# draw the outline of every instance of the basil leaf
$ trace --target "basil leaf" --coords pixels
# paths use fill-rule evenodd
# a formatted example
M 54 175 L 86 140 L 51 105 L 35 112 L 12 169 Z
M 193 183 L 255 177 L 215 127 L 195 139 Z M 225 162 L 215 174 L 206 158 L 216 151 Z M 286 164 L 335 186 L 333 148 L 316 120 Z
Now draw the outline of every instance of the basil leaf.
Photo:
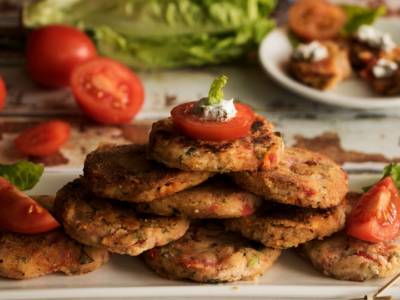
M 349 35 L 357 31 L 360 26 L 365 25 L 369 25 L 373 23 L 378 18 L 386 14 L 386 9 L 384 6 L 380 6 L 377 8 L 371 8 L 352 5 L 342 5 L 342 7 L 345 12 L 347 16 L 347 21 L 343 28 L 343 32 L 345 35 Z
M 391 176 L 393 179 L 398 189 L 400 190 L 400 164 L 398 163 L 390 163 L 389 165 L 385 166 L 383 170 L 382 179 L 388 176 Z M 372 186 L 367 186 L 369 187 L 364 187 L 363 190 L 365 192 L 369 190 Z
M 229 78 L 225 75 L 221 75 L 214 80 L 210 88 L 206 105 L 214 105 L 220 103 L 224 96 L 223 91 L 223 89 L 227 83 L 228 79 Z
M 0 175 L 9 181 L 19 189 L 23 191 L 31 189 L 36 185 L 43 173 L 44 169 L 43 165 L 34 163 L 27 161 L 20 161 L 16 163 L 8 165 L 0 164 Z

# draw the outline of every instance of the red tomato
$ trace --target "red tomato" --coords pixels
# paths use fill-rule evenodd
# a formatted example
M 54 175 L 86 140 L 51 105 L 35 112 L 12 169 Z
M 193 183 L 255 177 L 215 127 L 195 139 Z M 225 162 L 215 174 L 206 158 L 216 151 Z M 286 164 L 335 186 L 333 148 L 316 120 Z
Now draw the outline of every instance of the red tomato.
M 66 142 L 67 142 L 70 136 L 70 126 L 67 122 L 56 120 L 40 123 L 39 125 L 28 129 L 24 131 L 16 138 L 15 143 L 16 148 L 24 155 L 41 156 L 47 156 L 56 153 L 61 147 Z
M 4 178 L 0 176 L 0 229 L 3 230 L 19 233 L 32 234 L 46 232 L 61 226 L 48 211 L 28 196 L 19 190 Z
M 46 87 L 64 87 L 69 85 L 70 77 L 74 67 L 96 56 L 96 49 L 93 43 L 86 34 L 72 27 L 61 25 L 50 25 L 36 30 L 31 33 L 29 37 L 26 50 L 27 66 L 28 71 L 35 82 Z
M 247 105 L 236 103 L 235 105 L 237 112 L 235 117 L 225 122 L 203 120 L 192 112 L 195 102 L 190 102 L 179 105 L 172 110 L 171 113 L 174 124 L 182 133 L 192 138 L 211 141 L 234 140 L 246 136 L 249 132 L 255 117 L 253 112 Z
M 130 69 L 119 63 L 110 59 L 104 58 L 96 58 L 77 67 L 73 72 L 71 79 L 71 87 L 76 99 L 78 103 L 86 114 L 97 122 L 108 124 L 121 124 L 129 122 L 139 111 L 143 104 L 144 98 L 144 91 L 140 80 Z
M 400 227 L 400 199 L 398 190 L 391 176 L 388 176 L 376 184 L 360 198 L 350 214 L 346 230 L 348 235 L 352 236 L 359 239 L 371 242 L 379 242 L 392 240 L 398 236 Z
M 339 33 L 346 21 L 346 14 L 340 7 L 332 4 L 324 0 L 300 0 L 291 6 L 288 13 L 288 23 L 291 30 L 300 38 L 307 41 L 318 40 L 324 40 L 336 37 Z
M 2 111 L 5 105 L 5 103 L 7 92 L 5 84 L 3 79 L 0 76 L 0 111 Z

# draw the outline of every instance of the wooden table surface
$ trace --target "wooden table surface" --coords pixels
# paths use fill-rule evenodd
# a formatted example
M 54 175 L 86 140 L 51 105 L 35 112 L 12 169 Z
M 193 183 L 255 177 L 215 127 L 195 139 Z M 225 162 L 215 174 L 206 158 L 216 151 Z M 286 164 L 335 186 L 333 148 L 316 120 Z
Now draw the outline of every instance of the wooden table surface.
M 132 124 L 124 126 L 102 126 L 92 123 L 82 116 L 71 95 L 68 90 L 43 90 L 34 85 L 24 71 L 22 54 L 17 45 L 23 41 L 21 30 L 17 27 L 18 1 L 0 1 L 0 42 L 6 38 L 14 40 L 16 49 L 0 48 L 0 73 L 5 79 L 9 92 L 6 109 L 0 114 L 0 162 L 5 163 L 21 159 L 14 149 L 12 141 L 19 132 L 35 123 L 48 118 L 67 118 L 74 126 L 72 138 L 57 155 L 40 160 L 52 170 L 62 170 L 66 168 L 81 168 L 85 155 L 100 143 L 145 143 L 148 131 L 153 120 L 167 116 L 174 105 L 203 96 L 207 93 L 210 83 L 217 74 L 227 74 L 230 78 L 226 92 L 226 96 L 239 98 L 273 121 L 284 136 L 287 146 L 297 145 L 325 153 L 346 167 L 351 172 L 377 171 L 389 161 L 400 161 L 400 140 L 399 136 L 400 116 L 400 109 L 365 111 L 344 109 L 317 104 L 284 90 L 271 81 L 257 62 L 239 65 L 146 72 L 137 72 L 145 85 L 146 96 L 143 109 Z M 386 3 L 391 7 L 391 14 L 400 13 L 400 0 L 390 0 Z M 281 19 L 286 11 L 287 2 L 280 0 L 280 8 L 277 14 Z M 383 1 L 359 1 L 376 5 Z

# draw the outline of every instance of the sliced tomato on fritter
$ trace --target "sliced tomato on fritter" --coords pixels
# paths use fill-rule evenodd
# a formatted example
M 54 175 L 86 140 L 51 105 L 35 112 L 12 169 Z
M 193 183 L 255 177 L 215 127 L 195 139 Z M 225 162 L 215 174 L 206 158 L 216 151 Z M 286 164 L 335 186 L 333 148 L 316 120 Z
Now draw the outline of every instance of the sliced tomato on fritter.
M 99 123 L 112 124 L 121 124 L 129 122 L 139 111 L 143 105 L 144 97 L 144 90 L 140 80 L 131 70 L 118 62 L 107 58 L 98 57 L 75 68 L 72 73 L 71 82 L 71 87 L 74 95 L 78 103 L 84 112 L 91 118 Z
M 15 145 L 19 152 L 25 155 L 32 156 L 46 156 L 51 155 L 57 152 L 68 140 L 70 136 L 70 131 L 71 126 L 66 122 L 59 120 L 54 120 L 45 122 L 24 131 L 17 137 L 15 141 Z
M 171 114 L 175 127 L 185 135 L 194 139 L 197 139 L 209 141 L 216 141 L 233 140 L 241 138 L 248 134 L 255 117 L 254 113 L 251 108 L 244 104 L 236 103 L 235 106 L 237 112 L 236 116 L 229 120 L 225 121 L 215 121 L 205 120 L 193 112 L 193 108 L 196 102 L 189 102 L 176 106 L 171 112 Z
M 298 1 L 290 7 L 288 15 L 288 21 L 290 29 L 301 39 L 306 41 L 319 40 L 325 40 L 335 38 L 340 32 L 346 21 L 346 16 L 344 11 L 338 6 L 332 4 L 324 0 L 301 0 Z
M 387 176 L 376 184 L 367 192 L 361 197 L 353 208 L 349 216 L 346 230 L 347 234 L 358 239 L 374 243 L 376 242 L 389 241 L 394 239 L 398 236 L 400 227 L 400 198 L 398 190 L 391 176 Z
M 19 190 L 8 181 L 2 177 L 0 177 L 0 230 L 8 231 L 17 233 L 32 234 L 46 232 L 54 229 L 60 226 L 56 219 L 44 208 L 31 198 Z

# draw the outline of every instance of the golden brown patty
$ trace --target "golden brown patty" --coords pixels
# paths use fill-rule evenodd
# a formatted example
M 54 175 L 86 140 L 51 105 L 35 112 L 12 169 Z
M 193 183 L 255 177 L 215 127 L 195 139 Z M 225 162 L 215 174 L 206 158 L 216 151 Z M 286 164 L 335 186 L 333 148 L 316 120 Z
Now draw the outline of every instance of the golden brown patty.
M 179 238 L 185 233 L 189 226 L 189 221 L 180 218 L 154 217 L 142 218 L 137 216 L 134 210 L 125 203 L 105 200 L 92 196 L 79 178 L 63 187 L 57 194 L 56 198 L 55 209 L 67 233 L 73 238 L 84 244 L 92 246 L 105 248 L 111 252 L 122 254 L 126 254 L 134 256 L 154 247 L 164 245 Z
M 68 237 L 62 230 L 57 230 L 49 232 L 35 235 L 30 235 L 0 232 L 0 276 L 15 279 L 25 279 L 37 277 L 56 272 L 62 272 L 68 275 L 75 275 L 87 273 L 96 270 L 108 261 L 109 257 L 107 250 L 82 245 Z
M 322 208 L 326 208 L 335 206 L 339 204 L 345 196 L 348 190 L 348 185 L 347 174 L 334 162 L 321 154 L 298 148 L 290 148 L 285 150 L 284 156 L 277 167 L 267 171 L 259 172 L 247 172 L 233 173 L 232 177 L 239 186 L 251 192 L 264 197 L 269 200 L 287 204 L 305 207 Z
M 292 76 L 299 81 L 309 86 L 322 90 L 328 90 L 334 88 L 338 83 L 351 75 L 351 67 L 347 49 L 343 47 L 338 43 L 330 41 L 325 41 L 321 44 L 325 46 L 329 53 L 328 58 L 316 62 L 293 59 L 289 62 L 289 71 Z
M 320 239 L 330 235 L 342 229 L 345 224 L 346 206 L 345 201 L 337 207 L 326 209 L 316 209 L 304 208 L 273 203 L 266 205 L 256 214 L 248 217 L 226 220 L 225 223 L 227 229 L 241 234 L 250 239 L 258 241 L 269 247 L 282 249 L 299 246 L 298 245 L 314 239 Z
M 183 216 L 194 219 L 215 218 L 233 218 L 247 216 L 253 214 L 256 208 L 261 204 L 262 200 L 257 196 L 242 190 L 229 181 L 229 178 L 214 178 L 198 186 L 152 202 L 139 204 L 136 207 L 138 211 L 157 215 L 168 216 Z
M 147 147 L 142 145 L 107 145 L 99 148 L 88 155 L 85 162 L 84 169 L 84 175 L 88 182 L 91 190 L 98 196 L 132 202 L 147 202 L 159 198 L 167 196 L 199 184 L 208 178 L 213 175 L 208 172 L 187 172 L 175 169 L 169 169 L 159 164 L 147 160 Z
M 310 260 L 314 267 L 328 276 L 341 280 L 364 281 L 375 278 L 388 277 L 400 269 L 400 245 L 396 241 L 388 242 L 372 243 L 366 242 L 347 236 L 343 231 L 332 236 L 321 241 L 311 241 L 303 245 L 300 249 L 301 254 L 305 257 Z
M 250 134 L 243 138 L 231 141 L 214 142 L 197 140 L 186 137 L 175 129 L 171 118 L 164 119 L 154 123 L 150 135 L 149 154 L 151 158 L 164 164 L 170 167 L 192 171 L 229 172 L 237 171 L 256 170 L 260 168 L 267 169 L 276 164 L 280 160 L 283 149 L 283 142 L 279 134 L 273 132 L 273 125 L 261 116 L 257 116 L 252 125 Z
M 198 282 L 228 282 L 242 280 L 252 280 L 261 275 L 269 268 L 280 255 L 280 250 L 266 248 L 235 235 L 224 231 L 220 226 L 212 225 L 205 226 L 192 226 L 186 234 L 179 240 L 171 243 L 166 246 L 155 248 L 149 251 L 145 252 L 144 257 L 148 265 L 160 275 L 172 279 L 189 279 Z

